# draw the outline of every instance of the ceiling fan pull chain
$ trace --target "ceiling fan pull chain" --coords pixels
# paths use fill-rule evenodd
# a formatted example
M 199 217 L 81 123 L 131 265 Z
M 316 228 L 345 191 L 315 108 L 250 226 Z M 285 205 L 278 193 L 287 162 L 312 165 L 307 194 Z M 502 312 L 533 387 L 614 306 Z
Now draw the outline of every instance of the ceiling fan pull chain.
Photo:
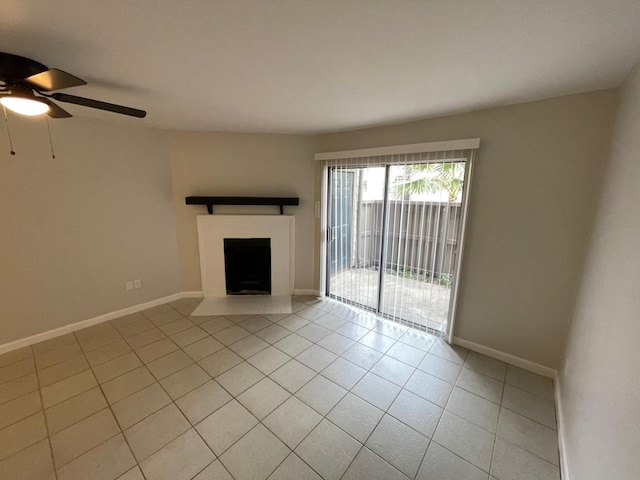
M 52 156 L 52 160 L 53 159 L 57 158 L 55 156 L 54 148 L 52 140 L 51 132 L 50 128 L 49 119 L 47 118 L 45 118 L 46 122 L 49 139 L 50 147 Z
M 3 104 L 3 109 L 5 121 L 6 129 L 10 147 L 10 153 L 13 157 L 16 154 L 13 148 L 12 138 L 10 132 L 6 110 L 6 109 Z

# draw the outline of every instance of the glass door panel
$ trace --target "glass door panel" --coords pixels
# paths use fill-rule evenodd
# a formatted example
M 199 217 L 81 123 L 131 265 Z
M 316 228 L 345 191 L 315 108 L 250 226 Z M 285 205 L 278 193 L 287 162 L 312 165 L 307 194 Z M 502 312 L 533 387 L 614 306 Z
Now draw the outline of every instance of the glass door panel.
M 383 271 L 381 301 L 378 309 L 384 316 L 422 326 L 432 330 L 445 332 L 449 313 L 451 289 L 454 282 L 456 247 L 465 169 L 465 162 L 439 162 L 435 163 L 396 165 L 389 166 L 387 212 L 387 225 L 383 241 L 385 248 L 385 267 Z
M 385 190 L 385 167 L 342 168 L 335 167 L 330 170 L 329 182 L 330 198 L 329 206 L 328 255 L 328 294 L 349 303 L 358 305 L 371 309 L 377 309 L 379 286 L 379 266 L 381 250 L 383 205 Z

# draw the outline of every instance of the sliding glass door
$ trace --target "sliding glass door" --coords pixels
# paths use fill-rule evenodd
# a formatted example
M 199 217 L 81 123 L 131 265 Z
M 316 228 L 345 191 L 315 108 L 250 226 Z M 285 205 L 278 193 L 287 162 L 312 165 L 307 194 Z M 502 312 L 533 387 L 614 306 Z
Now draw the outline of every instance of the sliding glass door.
M 359 165 L 353 162 L 329 166 L 328 186 L 327 283 L 328 295 L 344 302 L 362 307 L 399 322 L 434 332 L 446 332 L 455 282 L 456 268 L 462 213 L 462 202 L 465 185 L 465 160 L 452 158 L 445 161 L 388 161 Z

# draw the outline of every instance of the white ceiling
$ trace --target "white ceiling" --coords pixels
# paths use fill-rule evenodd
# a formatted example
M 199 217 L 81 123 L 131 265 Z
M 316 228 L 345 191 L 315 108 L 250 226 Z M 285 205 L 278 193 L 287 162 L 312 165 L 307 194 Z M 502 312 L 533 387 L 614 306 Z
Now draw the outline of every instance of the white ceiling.
M 619 86 L 640 55 L 640 0 L 179 0 L 0 0 L 0 50 L 32 58 L 86 79 L 90 84 L 66 92 L 146 109 L 149 117 L 141 121 L 75 106 L 68 107 L 73 114 L 171 129 L 285 133 L 317 133 L 384 124 Z

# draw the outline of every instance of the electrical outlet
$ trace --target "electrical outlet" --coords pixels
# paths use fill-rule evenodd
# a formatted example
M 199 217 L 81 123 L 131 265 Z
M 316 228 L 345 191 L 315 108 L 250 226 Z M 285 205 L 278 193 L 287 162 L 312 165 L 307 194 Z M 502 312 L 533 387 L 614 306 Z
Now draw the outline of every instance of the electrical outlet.
M 126 290 L 133 290 L 134 288 L 134 286 L 133 281 L 126 281 Z
M 142 287 L 141 280 L 139 279 L 135 279 L 133 283 L 134 283 L 134 288 L 138 289 Z

